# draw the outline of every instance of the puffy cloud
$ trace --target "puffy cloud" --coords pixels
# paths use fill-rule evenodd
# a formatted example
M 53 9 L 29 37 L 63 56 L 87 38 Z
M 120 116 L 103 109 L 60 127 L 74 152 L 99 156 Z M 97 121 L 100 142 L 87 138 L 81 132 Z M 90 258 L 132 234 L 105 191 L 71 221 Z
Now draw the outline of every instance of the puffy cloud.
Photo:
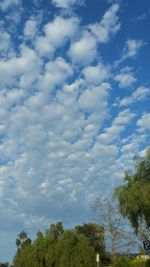
M 68 55 L 69 55 L 73 63 L 89 64 L 93 62 L 97 54 L 97 46 L 95 38 L 91 37 L 93 36 L 87 32 L 83 32 L 83 33 L 79 40 L 76 41 L 72 43 L 69 49 Z
M 119 9 L 119 5 L 117 4 L 113 4 L 109 10 L 105 13 L 100 23 L 91 24 L 89 27 L 89 28 L 95 37 L 97 38 L 98 42 L 103 43 L 107 43 L 109 40 L 111 35 L 115 34 L 120 28 L 121 25 L 118 18 L 117 13 Z
M 37 36 L 35 42 L 34 41 L 35 49 L 40 56 L 51 57 L 55 51 L 55 49 L 53 45 L 49 42 L 48 38 L 47 38 L 43 36 Z
M 132 112 L 128 109 L 124 109 L 126 110 L 121 111 L 115 119 L 113 120 L 112 125 L 111 127 L 105 129 L 105 132 L 99 135 L 97 138 L 100 143 L 104 143 L 108 144 L 114 142 L 120 135 L 125 129 L 126 124 L 128 124 L 132 121 L 135 116 L 135 113 Z
M 8 51 L 9 51 L 11 44 L 11 38 L 10 34 L 5 31 L 0 31 L 0 41 L 1 39 L 0 46 L 0 54 L 3 56 L 5 56 Z
M 35 51 L 23 45 L 21 48 L 21 55 L 18 57 L 12 57 L 12 58 L 5 61 L 0 61 L 0 85 L 4 85 L 9 87 L 15 85 L 16 87 L 19 81 L 20 86 L 23 87 L 29 87 L 36 80 L 40 70 L 40 61 L 35 52 Z
M 111 114 L 111 105 L 112 97 L 117 93 L 110 84 L 110 69 L 99 56 L 99 43 L 107 43 L 111 36 L 119 30 L 120 24 L 117 14 L 120 5 L 115 4 L 105 13 L 100 22 L 89 25 L 80 24 L 80 18 L 66 16 L 66 12 L 60 11 L 65 16 L 56 16 L 44 26 L 47 17 L 39 22 L 35 17 L 31 17 L 18 29 L 22 36 L 18 36 L 18 42 L 12 43 L 17 36 L 10 36 L 12 31 L 3 30 L 3 40 L 0 45 L 1 50 L 4 55 L 0 62 L 0 160 L 0 205 L 1 209 L 0 224 L 2 230 L 9 231 L 24 229 L 29 231 L 44 227 L 58 220 L 63 220 L 66 226 L 82 223 L 90 217 L 89 206 L 100 193 L 107 195 L 112 193 L 113 188 L 122 181 L 122 173 L 131 162 L 131 154 L 140 150 L 140 145 L 146 140 L 145 133 L 136 132 L 133 138 L 129 138 L 128 126 L 135 116 L 135 112 L 128 109 L 120 111 L 119 104 Z M 148 94 L 148 90 L 143 88 L 136 91 L 132 99 L 140 99 Z M 54 0 L 55 5 L 64 8 L 70 8 L 74 1 L 62 1 Z M 129 74 L 134 77 L 132 70 L 128 68 L 128 72 L 122 71 L 118 74 Z M 123 132 L 124 140 L 120 139 Z M 12 51 L 12 47 L 17 48 Z
M 70 8 L 76 4 L 77 6 L 79 4 L 80 5 L 84 4 L 84 0 L 52 0 L 52 2 L 56 7 L 61 8 L 67 9 Z
M 68 18 L 64 18 L 60 16 L 56 16 L 53 21 L 46 24 L 43 28 L 45 35 L 37 36 L 34 42 L 35 48 L 38 53 L 40 56 L 51 57 L 57 48 L 61 47 L 69 40 L 73 37 L 77 30 L 79 25 L 79 19 L 76 17 Z
M 87 83 L 91 84 L 95 84 L 95 85 L 99 84 L 103 81 L 107 79 L 108 79 L 109 75 L 109 69 L 108 67 L 103 65 L 104 64 L 99 64 L 95 66 L 89 66 L 83 69 L 83 74 Z
M 56 16 L 53 22 L 50 22 L 44 26 L 44 30 L 46 37 L 49 41 L 52 44 L 57 47 L 58 46 L 62 46 L 67 39 L 71 38 L 71 36 L 73 36 L 76 31 L 78 27 L 79 21 L 79 19 L 75 17 L 69 18 L 65 18 L 58 16 Z
M 115 62 L 115 66 L 116 66 L 121 63 L 125 60 L 129 58 L 133 59 L 134 58 L 136 57 L 139 51 L 146 43 L 142 40 L 132 39 L 128 39 L 125 44 L 121 58 Z
M 133 39 L 129 39 L 126 43 L 124 50 L 124 52 L 123 59 L 130 58 L 131 58 L 135 57 L 140 49 L 144 44 L 145 43 L 141 40 Z
M 121 88 L 125 88 L 130 86 L 137 81 L 136 80 L 136 79 L 133 72 L 132 72 L 131 68 L 127 67 L 125 68 L 123 68 L 120 72 L 120 73 L 115 76 L 114 79 L 115 80 L 119 82 L 120 89 Z
M 104 83 L 99 86 L 95 87 L 85 90 L 83 94 L 80 96 L 79 100 L 79 104 L 80 108 L 81 108 L 86 112 L 105 112 L 105 110 L 107 106 L 107 101 L 108 93 L 110 88 L 110 84 L 106 83 Z
M 64 82 L 69 76 L 73 75 L 73 71 L 71 65 L 68 63 L 62 58 L 57 58 L 55 61 L 51 61 L 46 64 L 45 67 L 45 73 L 39 77 L 38 86 L 39 88 L 46 89 L 48 90 L 53 88 L 54 85 L 57 85 Z
M 29 39 L 35 36 L 35 35 L 37 31 L 37 21 L 33 18 L 31 18 L 27 21 L 26 21 L 24 29 L 24 34 L 25 38 L 29 38 Z
M 141 128 L 140 129 L 141 131 L 150 130 L 150 113 L 144 113 L 141 118 L 137 121 L 137 126 Z
M 140 101 L 146 99 L 150 94 L 150 88 L 149 88 L 142 86 L 138 88 L 131 94 L 131 96 L 124 98 L 120 101 L 120 106 L 123 106 L 130 105 L 138 101 Z
M 17 4 L 21 3 L 21 0 L 3 0 L 0 4 L 0 8 L 2 11 L 6 11 L 7 9 L 15 5 L 19 5 Z

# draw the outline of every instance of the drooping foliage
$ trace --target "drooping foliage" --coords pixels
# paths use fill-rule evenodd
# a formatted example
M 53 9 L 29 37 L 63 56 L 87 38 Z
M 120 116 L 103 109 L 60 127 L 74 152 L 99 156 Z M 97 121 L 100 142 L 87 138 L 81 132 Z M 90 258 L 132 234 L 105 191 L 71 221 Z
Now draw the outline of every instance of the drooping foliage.
M 85 267 L 89 266 L 91 267 L 95 267 L 95 257 L 97 249 L 92 240 L 92 234 L 93 232 L 94 238 L 97 236 L 100 244 L 99 249 L 99 253 L 104 253 L 104 231 L 102 227 L 95 224 L 94 223 L 92 228 L 92 224 L 86 225 L 87 229 L 93 229 L 93 231 L 90 238 L 84 233 L 79 230 L 79 225 L 75 229 L 69 230 L 64 230 L 62 222 L 59 222 L 51 225 L 49 229 L 46 230 L 45 234 L 38 232 L 36 238 L 30 245 L 26 246 L 22 249 L 18 250 L 14 259 L 14 266 L 17 267 L 71 267 Z M 84 230 L 85 225 L 80 227 Z
M 148 149 L 147 152 L 147 156 L 144 158 L 140 159 L 136 158 L 135 171 L 127 171 L 125 174 L 125 184 L 120 186 L 116 189 L 116 194 L 119 204 L 120 211 L 123 216 L 128 218 L 137 233 L 138 233 L 138 228 L 141 222 L 144 221 L 147 225 L 147 227 L 150 227 L 150 149 Z

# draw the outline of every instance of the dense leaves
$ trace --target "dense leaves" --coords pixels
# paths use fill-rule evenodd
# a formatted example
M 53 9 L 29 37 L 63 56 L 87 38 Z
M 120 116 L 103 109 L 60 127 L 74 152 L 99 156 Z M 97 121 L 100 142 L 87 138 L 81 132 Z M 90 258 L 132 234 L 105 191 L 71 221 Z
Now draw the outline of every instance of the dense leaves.
M 116 194 L 119 204 L 119 206 L 121 214 L 129 219 L 136 232 L 138 232 L 139 225 L 140 225 L 143 220 L 147 225 L 147 227 L 150 227 L 150 148 L 147 152 L 147 157 L 144 159 L 136 159 L 135 170 L 134 172 L 129 171 L 125 173 L 125 184 L 120 186 L 116 189 Z
M 99 251 L 103 252 L 105 250 L 104 243 L 104 228 L 100 225 L 94 223 L 90 223 L 88 224 L 84 224 L 83 226 L 77 225 L 75 228 L 76 233 L 82 236 L 84 236 L 88 238 L 90 242 L 90 244 L 94 247 L 95 251 L 99 252 Z
M 95 257 L 97 249 L 99 243 L 99 253 L 104 253 L 104 231 L 102 227 L 98 225 L 94 224 L 87 224 L 82 226 L 78 226 L 72 230 L 64 230 L 61 222 L 55 223 L 57 224 L 52 224 L 45 234 L 38 232 L 36 238 L 33 242 L 19 250 L 18 250 L 14 259 L 14 266 L 17 267 L 80 267 L 85 267 L 89 266 L 91 267 L 95 267 Z M 22 240 L 19 242 L 17 240 L 17 244 L 19 243 L 19 248 L 27 239 L 27 235 L 25 239 L 19 238 Z

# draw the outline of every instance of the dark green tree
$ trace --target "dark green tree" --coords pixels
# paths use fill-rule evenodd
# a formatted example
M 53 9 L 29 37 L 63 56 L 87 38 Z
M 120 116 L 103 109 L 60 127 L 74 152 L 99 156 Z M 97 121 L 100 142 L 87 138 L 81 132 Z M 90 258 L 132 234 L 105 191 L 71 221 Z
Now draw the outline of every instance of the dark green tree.
M 130 170 L 125 173 L 125 184 L 122 185 L 117 188 L 116 189 L 116 196 L 118 200 L 119 204 L 119 207 L 120 211 L 123 216 L 128 218 L 134 228 L 136 233 L 138 233 L 138 231 L 139 227 L 142 222 L 146 223 L 146 224 L 149 229 L 150 225 L 150 149 L 148 149 L 147 152 L 147 156 L 144 158 L 136 158 L 135 166 L 134 171 Z
M 24 231 L 23 231 L 18 234 L 18 238 L 16 240 L 16 245 L 18 249 L 18 253 L 19 252 L 28 246 L 31 245 L 31 241 L 32 242 L 30 238 L 28 238 L 28 234 Z
M 35 240 L 29 245 L 23 246 L 28 238 L 24 233 L 18 235 L 18 239 L 17 243 L 19 247 L 19 251 L 17 251 L 16 255 L 13 262 L 15 267 L 87 267 L 88 264 L 91 267 L 95 267 L 95 248 L 92 242 L 92 235 L 90 238 L 80 233 L 79 235 L 75 229 L 69 230 L 64 230 L 62 223 L 59 222 L 55 224 L 52 224 L 45 234 L 38 232 Z
M 90 243 L 94 248 L 96 252 L 99 252 L 104 253 L 105 249 L 104 236 L 104 227 L 98 224 L 92 223 L 87 223 L 89 224 L 84 223 L 82 226 L 78 225 L 75 228 L 75 232 L 80 235 L 83 236 L 87 237 L 89 239 Z
M 50 237 L 51 239 L 56 240 L 60 239 L 64 231 L 63 227 L 63 223 L 61 222 L 57 222 L 56 224 L 52 224 L 48 230 L 46 231 L 46 235 Z

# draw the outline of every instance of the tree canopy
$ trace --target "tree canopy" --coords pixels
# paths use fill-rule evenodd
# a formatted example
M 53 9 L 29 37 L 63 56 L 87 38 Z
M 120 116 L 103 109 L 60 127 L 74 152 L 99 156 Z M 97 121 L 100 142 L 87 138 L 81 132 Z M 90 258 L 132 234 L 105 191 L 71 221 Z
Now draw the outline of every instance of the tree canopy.
M 68 267 L 87 267 L 88 265 L 91 267 L 95 267 L 95 257 L 97 250 L 97 244 L 99 247 L 99 253 L 102 254 L 104 253 L 104 231 L 103 227 L 95 224 L 85 224 L 82 226 L 78 226 L 71 230 L 64 230 L 62 222 L 60 222 L 51 225 L 49 229 L 46 230 L 45 234 L 39 231 L 37 234 L 36 239 L 26 246 L 22 246 L 22 239 L 24 243 L 27 239 L 27 235 L 23 235 L 24 240 L 21 233 L 21 241 L 16 243 L 22 248 L 18 250 L 14 259 L 14 266 L 17 267 Z
M 119 204 L 119 208 L 121 213 L 123 216 L 128 218 L 137 233 L 138 233 L 138 229 L 140 224 L 144 221 L 149 229 L 150 225 L 150 149 L 147 149 L 147 154 L 145 158 L 136 158 L 135 166 L 134 171 L 129 170 L 125 174 L 125 184 L 120 186 L 116 188 L 116 196 L 118 200 Z

